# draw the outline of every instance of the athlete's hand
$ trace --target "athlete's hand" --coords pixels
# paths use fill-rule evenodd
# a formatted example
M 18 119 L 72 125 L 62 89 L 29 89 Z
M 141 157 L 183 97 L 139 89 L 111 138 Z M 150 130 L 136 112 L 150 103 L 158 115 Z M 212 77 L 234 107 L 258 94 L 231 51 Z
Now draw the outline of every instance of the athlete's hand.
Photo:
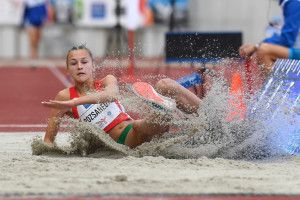
M 72 100 L 68 100 L 64 101 L 53 100 L 45 101 L 41 102 L 45 107 L 54 108 L 61 110 L 68 110 L 76 105 L 75 104 L 74 99 L 73 98 Z
M 44 143 L 47 147 L 52 148 L 55 146 L 53 142 L 46 138 L 44 138 Z
M 239 49 L 239 53 L 241 57 L 246 58 L 250 57 L 257 49 L 256 45 L 252 44 L 246 44 L 242 45 Z

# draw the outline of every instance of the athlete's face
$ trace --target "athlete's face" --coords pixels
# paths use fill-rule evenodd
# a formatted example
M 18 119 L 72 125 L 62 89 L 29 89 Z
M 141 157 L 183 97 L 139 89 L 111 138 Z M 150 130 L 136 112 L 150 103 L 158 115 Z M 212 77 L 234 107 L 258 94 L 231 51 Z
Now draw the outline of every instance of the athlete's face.
M 74 50 L 70 52 L 68 56 L 67 61 L 68 70 L 75 82 L 83 83 L 93 78 L 93 61 L 89 53 L 84 49 L 80 49 L 78 50 Z

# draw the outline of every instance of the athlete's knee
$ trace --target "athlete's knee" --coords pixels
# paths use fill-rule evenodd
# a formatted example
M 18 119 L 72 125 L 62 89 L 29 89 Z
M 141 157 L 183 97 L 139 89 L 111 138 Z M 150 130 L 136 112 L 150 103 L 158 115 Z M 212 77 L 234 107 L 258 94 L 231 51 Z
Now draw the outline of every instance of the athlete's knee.
M 155 88 L 161 93 L 168 93 L 173 90 L 175 90 L 173 89 L 177 86 L 176 85 L 177 82 L 169 78 L 165 78 L 160 80 L 156 83 Z

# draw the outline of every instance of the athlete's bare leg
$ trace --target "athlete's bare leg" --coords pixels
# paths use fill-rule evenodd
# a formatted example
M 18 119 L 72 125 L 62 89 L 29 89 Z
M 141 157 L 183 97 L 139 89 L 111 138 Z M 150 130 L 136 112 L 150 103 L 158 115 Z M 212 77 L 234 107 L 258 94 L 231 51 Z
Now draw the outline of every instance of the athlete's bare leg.
M 126 139 L 125 144 L 130 147 L 133 148 L 143 143 L 152 140 L 153 136 L 161 134 L 169 130 L 169 123 L 171 116 L 162 112 L 154 112 L 155 113 L 150 114 L 147 118 L 139 120 L 135 120 L 132 122 L 133 128 L 129 133 Z M 180 109 L 187 113 L 196 113 L 198 108 L 201 101 L 196 95 L 173 80 L 168 78 L 158 81 L 155 87 L 158 92 L 163 95 L 171 98 L 176 101 L 176 106 Z
M 39 44 L 41 36 L 41 29 L 36 27 L 28 27 L 27 29 L 30 45 L 30 58 L 33 59 L 37 59 L 38 57 L 38 52 Z
M 169 97 L 175 100 L 178 108 L 187 113 L 195 113 L 199 107 L 201 101 L 202 100 L 193 93 L 179 84 L 174 80 L 167 78 L 166 78 L 157 82 L 155 86 L 156 90 L 161 94 L 165 96 Z
M 132 129 L 127 136 L 125 143 L 129 147 L 133 148 L 145 142 L 149 142 L 155 135 L 159 135 L 168 131 L 169 130 L 168 119 L 170 118 L 161 118 L 160 124 L 158 119 L 156 118 L 159 117 L 154 115 L 150 117 L 147 117 L 146 119 L 136 120 L 132 121 L 133 127 Z

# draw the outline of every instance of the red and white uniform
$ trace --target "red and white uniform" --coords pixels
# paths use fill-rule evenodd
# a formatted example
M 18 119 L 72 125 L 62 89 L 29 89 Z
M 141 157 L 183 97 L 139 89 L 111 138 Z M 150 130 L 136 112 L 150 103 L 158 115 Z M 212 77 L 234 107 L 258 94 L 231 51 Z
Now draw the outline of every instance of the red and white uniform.
M 125 112 L 124 108 L 120 103 L 120 102 L 116 100 L 112 102 L 101 103 L 97 104 L 89 104 L 79 105 L 75 107 L 72 108 L 73 117 L 80 120 L 81 121 L 88 122 L 93 124 L 97 124 L 100 128 L 106 132 L 110 131 L 113 128 L 117 125 L 124 121 L 131 119 L 129 115 Z M 78 92 L 77 92 L 75 87 L 71 87 L 70 89 L 69 87 L 70 95 L 70 99 L 77 98 L 79 97 Z M 95 81 L 94 85 L 95 85 L 96 90 L 102 90 L 102 86 L 101 81 Z

